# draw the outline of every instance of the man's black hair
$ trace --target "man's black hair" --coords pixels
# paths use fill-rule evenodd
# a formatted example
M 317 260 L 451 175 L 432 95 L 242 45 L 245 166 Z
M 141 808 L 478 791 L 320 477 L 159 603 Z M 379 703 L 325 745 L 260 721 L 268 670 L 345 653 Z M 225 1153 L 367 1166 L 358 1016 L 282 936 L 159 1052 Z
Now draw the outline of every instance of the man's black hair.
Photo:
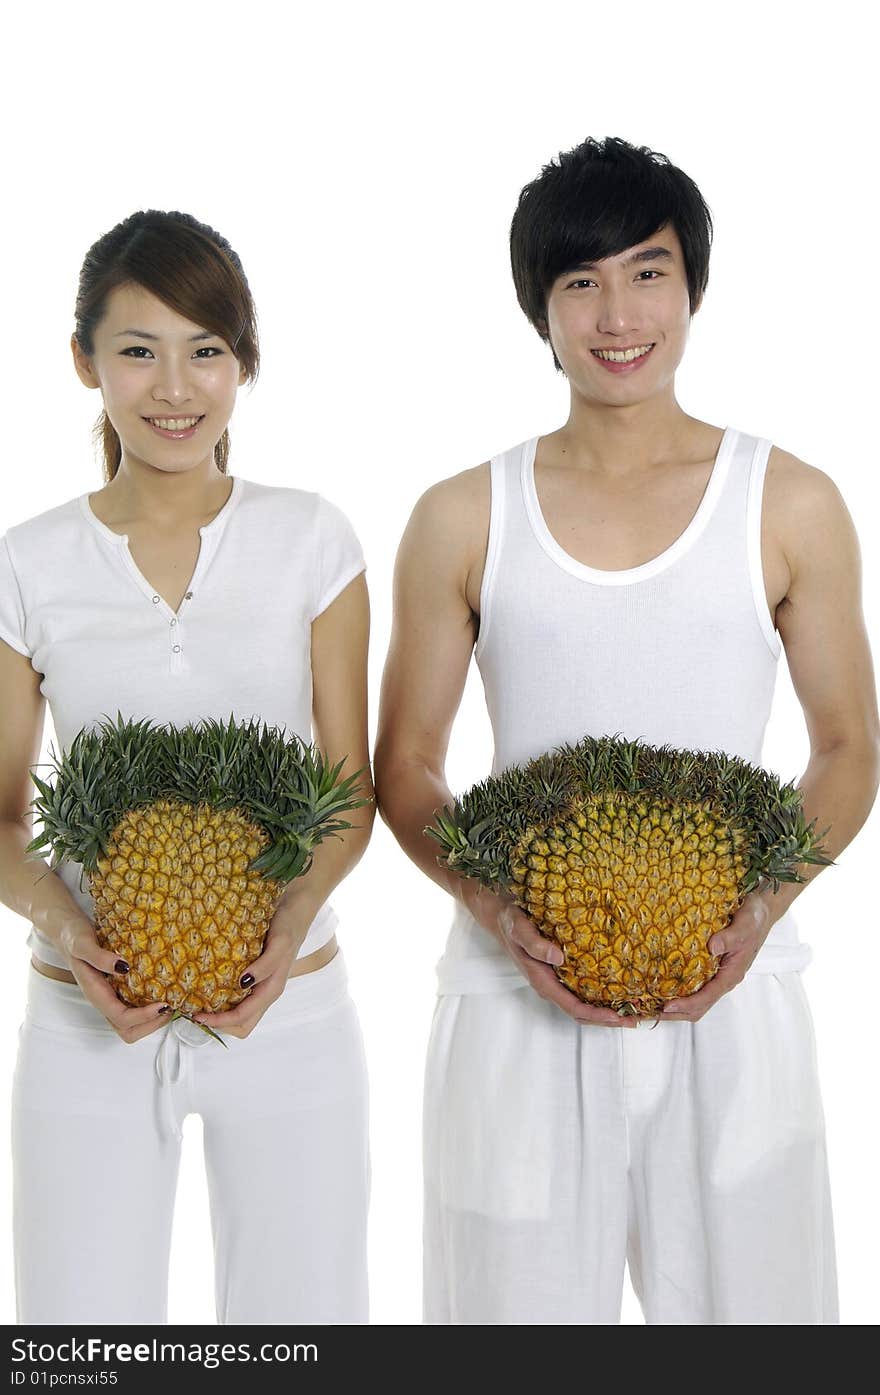
M 666 224 L 672 224 L 682 246 L 692 315 L 707 284 L 713 226 L 710 211 L 695 183 L 661 154 L 612 136 L 600 141 L 590 138 L 546 165 L 539 176 L 522 189 L 510 231 L 511 266 L 519 304 L 542 338 L 547 342 L 546 298 L 556 278 L 586 262 L 598 262 L 645 241 Z

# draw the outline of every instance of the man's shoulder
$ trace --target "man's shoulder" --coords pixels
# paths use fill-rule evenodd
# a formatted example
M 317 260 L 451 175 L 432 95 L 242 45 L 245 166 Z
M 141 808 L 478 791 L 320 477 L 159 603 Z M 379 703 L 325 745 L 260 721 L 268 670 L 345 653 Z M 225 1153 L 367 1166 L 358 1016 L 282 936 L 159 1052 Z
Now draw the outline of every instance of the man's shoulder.
M 425 490 L 418 503 L 438 512 L 457 507 L 469 501 L 474 501 L 484 496 L 488 498 L 490 471 L 489 461 L 463 470 L 438 481 Z
M 488 462 L 459 472 L 433 484 L 422 493 L 412 510 L 401 544 L 400 557 L 403 566 L 438 577 L 442 575 L 464 577 L 468 575 L 477 558 L 485 553 L 490 509 L 490 475 Z
M 853 524 L 841 493 L 831 476 L 821 469 L 774 445 L 768 459 L 764 499 L 765 522 L 770 534 L 781 546 L 790 564 L 801 570 L 829 556 L 851 551 L 856 544 Z
M 771 509 L 777 509 L 789 516 L 796 515 L 802 519 L 806 519 L 827 508 L 837 509 L 843 506 L 841 494 L 833 479 L 826 472 L 774 444 L 768 457 L 765 498 Z
M 428 488 L 416 501 L 410 525 L 433 534 L 439 532 L 445 535 L 458 536 L 468 532 L 474 525 L 481 526 L 487 520 L 490 500 L 490 469 L 488 461 L 437 481 Z

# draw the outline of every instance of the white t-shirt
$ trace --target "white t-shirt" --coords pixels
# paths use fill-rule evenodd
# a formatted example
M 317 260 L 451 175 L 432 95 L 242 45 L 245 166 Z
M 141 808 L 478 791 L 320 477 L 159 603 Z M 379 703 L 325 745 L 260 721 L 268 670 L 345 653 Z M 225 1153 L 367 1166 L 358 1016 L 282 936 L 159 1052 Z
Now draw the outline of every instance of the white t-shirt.
M 85 494 L 10 528 L 0 540 L 0 638 L 30 659 L 39 675 L 62 752 L 81 728 L 118 715 L 180 725 L 203 718 L 259 720 L 312 740 L 311 623 L 365 567 L 361 547 L 345 514 L 318 494 L 293 488 L 268 486 L 233 476 L 231 495 L 216 517 L 200 530 L 200 552 L 188 590 L 177 614 L 153 589 L 134 563 L 125 534 L 117 534 L 96 517 Z M 309 954 L 331 939 L 338 918 L 326 902 L 313 921 L 299 954 Z M 90 919 L 95 908 L 79 864 L 63 862 L 56 871 Z M 42 960 L 63 968 L 66 962 L 33 926 L 27 943 Z

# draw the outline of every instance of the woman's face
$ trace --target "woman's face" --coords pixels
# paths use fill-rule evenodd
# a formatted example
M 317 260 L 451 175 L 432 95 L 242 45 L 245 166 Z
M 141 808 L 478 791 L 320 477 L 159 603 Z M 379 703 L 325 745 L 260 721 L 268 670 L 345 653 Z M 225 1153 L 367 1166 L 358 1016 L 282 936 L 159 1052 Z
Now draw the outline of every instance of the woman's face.
M 72 345 L 77 373 L 87 386 L 100 388 L 106 412 L 122 443 L 123 463 L 139 463 L 166 473 L 182 473 L 213 462 L 213 452 L 232 414 L 238 387 L 246 375 L 226 341 L 187 319 L 140 286 L 131 284 L 116 288 L 108 297 L 106 312 L 93 333 L 94 353 L 85 356 L 74 337 Z

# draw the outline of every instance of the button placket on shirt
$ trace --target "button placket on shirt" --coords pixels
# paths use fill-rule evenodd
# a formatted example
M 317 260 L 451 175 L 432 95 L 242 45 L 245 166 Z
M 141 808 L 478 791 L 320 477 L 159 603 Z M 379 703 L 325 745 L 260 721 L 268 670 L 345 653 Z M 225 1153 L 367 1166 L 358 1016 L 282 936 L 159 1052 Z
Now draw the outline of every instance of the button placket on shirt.
M 168 637 L 169 673 L 184 672 L 183 656 L 187 645 L 183 633 L 183 614 L 185 606 L 193 597 L 216 551 L 221 534 L 219 520 L 223 520 L 223 531 L 233 508 L 241 493 L 242 480 L 234 478 L 231 495 L 212 523 L 199 528 L 200 544 L 195 569 L 190 580 L 193 589 L 187 591 L 176 615 L 161 595 L 157 593 L 137 565 L 131 552 L 128 535 L 114 532 L 100 521 L 92 511 L 86 495 L 81 496 L 79 502 L 82 510 L 91 525 L 114 546 L 117 555 L 141 592 L 157 607 Z
M 183 638 L 181 615 L 184 607 L 193 597 L 193 591 L 186 591 L 180 609 L 176 615 L 172 615 L 168 622 L 170 667 L 173 672 L 182 666 Z M 157 594 L 153 594 L 152 599 L 154 605 L 161 605 L 162 597 Z

